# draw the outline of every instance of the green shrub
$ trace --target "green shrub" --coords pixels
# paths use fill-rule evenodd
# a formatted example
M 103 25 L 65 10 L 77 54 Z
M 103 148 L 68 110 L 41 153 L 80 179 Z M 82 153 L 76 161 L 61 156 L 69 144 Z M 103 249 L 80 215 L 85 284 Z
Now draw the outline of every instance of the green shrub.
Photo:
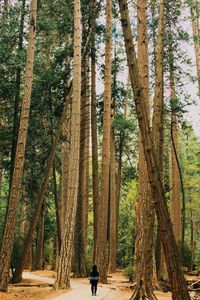
M 132 266 L 131 264 L 127 266 L 124 270 L 123 274 L 127 277 L 128 277 L 129 281 L 132 282 L 134 278 L 135 273 L 134 275 L 134 269 L 133 264 Z
M 182 264 L 184 267 L 189 268 L 191 265 L 191 251 L 188 245 L 186 244 L 185 244 L 182 250 Z

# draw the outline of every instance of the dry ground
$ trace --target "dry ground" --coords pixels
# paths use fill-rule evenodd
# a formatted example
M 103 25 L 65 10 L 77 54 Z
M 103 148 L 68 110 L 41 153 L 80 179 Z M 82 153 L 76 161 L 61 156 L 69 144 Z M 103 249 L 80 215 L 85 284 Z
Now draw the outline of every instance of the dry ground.
M 48 281 L 47 277 L 50 279 L 49 283 L 52 283 L 55 277 L 55 272 L 48 270 L 38 271 L 29 273 L 25 273 L 29 279 L 23 279 L 22 283 L 17 285 L 10 285 L 8 293 L 0 293 L 0 300 L 60 300 L 64 299 L 79 300 L 79 294 L 81 300 L 86 299 L 93 298 L 90 294 L 90 288 L 89 284 L 88 279 L 72 279 L 72 289 L 67 291 L 62 291 L 56 292 L 52 290 L 52 286 L 50 286 L 42 280 Z M 129 284 L 126 279 L 120 272 L 118 272 L 109 277 L 109 284 L 103 286 L 99 283 L 98 292 L 98 296 L 94 299 L 113 300 L 111 299 L 120 300 L 127 300 L 131 297 L 131 292 L 129 288 Z M 171 300 L 171 293 L 164 293 L 157 291 L 155 293 L 158 299 L 159 300 Z M 41 277 L 30 278 L 32 273 L 33 277 L 36 275 Z M 79 293 L 76 291 L 80 289 Z

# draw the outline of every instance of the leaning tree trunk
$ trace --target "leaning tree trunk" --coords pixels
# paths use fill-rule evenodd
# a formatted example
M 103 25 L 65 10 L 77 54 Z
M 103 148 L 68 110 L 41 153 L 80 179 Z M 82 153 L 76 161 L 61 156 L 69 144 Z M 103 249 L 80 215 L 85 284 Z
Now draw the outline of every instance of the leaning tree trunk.
M 112 17 L 112 0 L 107 0 L 106 5 L 106 36 L 105 59 L 105 79 L 104 102 L 103 130 L 102 162 L 101 190 L 100 214 L 99 217 L 99 231 L 97 247 L 97 262 L 99 267 L 100 275 L 101 279 L 103 283 L 107 283 L 108 256 L 108 242 L 107 238 L 108 224 L 108 208 L 109 186 L 109 175 L 110 153 L 110 142 L 111 104 L 111 65 L 112 43 L 111 39 Z
M 71 123 L 71 129 L 69 159 L 69 174 L 67 186 L 68 186 L 67 193 L 67 208 L 65 218 L 65 223 L 58 266 L 57 272 L 57 276 L 56 281 L 54 287 L 55 289 L 70 288 L 71 261 L 73 245 L 73 241 L 75 228 L 75 221 L 77 204 L 78 184 L 79 165 L 80 135 L 80 110 L 81 88 L 81 17 L 80 0 L 75 0 L 74 3 L 74 69 L 73 92 L 72 110 Z
M 13 172 L 14 168 L 14 163 L 16 151 L 17 140 L 19 123 L 19 112 L 20 96 L 21 76 L 21 68 L 19 65 L 16 70 L 15 89 L 14 105 L 13 122 L 12 142 L 11 155 L 10 174 L 10 178 L 9 187 L 11 188 Z M 20 25 L 19 34 L 18 49 L 19 53 L 22 52 L 23 48 L 24 25 L 25 12 L 25 8 L 26 0 L 22 0 L 21 14 Z
M 33 70 L 34 54 L 35 46 L 36 26 L 37 4 L 37 0 L 32 0 L 31 3 L 30 20 L 29 35 L 27 55 L 26 71 L 25 75 L 24 92 L 22 103 L 22 107 L 20 119 L 20 123 L 18 135 L 16 152 L 14 168 L 12 180 L 12 185 L 10 191 L 8 207 L 5 226 L 0 258 L 0 290 L 7 291 L 9 280 L 9 271 L 11 255 L 13 247 L 14 238 L 17 216 L 18 207 L 23 170 L 25 155 L 29 115 L 31 96 L 33 76 Z
M 156 212 L 161 232 L 161 237 L 170 281 L 173 300 L 189 300 L 190 298 L 188 291 L 187 285 L 182 272 L 179 252 L 173 232 L 172 224 L 168 210 L 159 169 L 156 153 L 153 142 L 152 135 L 149 124 L 149 121 L 140 80 L 138 67 L 133 40 L 131 27 L 128 10 L 128 5 L 126 0 L 119 0 L 120 11 L 121 17 L 121 21 L 123 32 L 130 75 L 132 87 L 134 94 L 135 106 L 141 134 L 149 178 L 153 197 L 154 195 Z
M 136 231 L 135 252 L 136 258 L 135 262 L 136 266 L 136 281 L 137 283 L 131 299 L 143 299 L 144 297 L 148 299 L 156 299 L 153 293 L 152 279 L 153 275 L 153 236 L 154 214 L 154 205 L 148 178 L 147 166 L 145 160 L 143 146 L 140 136 L 139 155 L 139 193 L 138 204 L 136 204 Z M 142 87 L 147 112 L 149 115 L 149 78 L 148 55 L 148 44 L 147 21 L 147 0 L 138 0 L 137 5 L 138 27 L 138 64 Z
M 69 101 L 71 101 L 73 90 L 73 82 L 71 79 L 69 86 L 69 92 L 67 98 L 66 98 L 64 107 L 62 115 L 57 129 L 55 135 L 55 137 L 52 143 L 49 156 L 46 165 L 42 183 L 41 184 L 37 202 L 36 209 L 31 220 L 29 230 L 26 239 L 24 243 L 22 254 L 21 256 L 13 277 L 11 282 L 15 283 L 20 282 L 22 278 L 22 274 L 24 267 L 26 258 L 29 254 L 33 235 L 35 228 L 37 225 L 39 218 L 40 213 L 44 200 L 46 191 L 51 173 L 56 151 L 56 147 L 59 141 L 62 130 L 65 120 L 69 114 L 68 115 L 69 109 Z M 88 44 L 91 38 L 91 36 L 89 33 L 86 45 Z M 82 56 L 83 58 L 86 54 L 86 46 L 85 48 Z M 92 24 L 90 32 L 92 32 L 93 28 L 93 24 Z

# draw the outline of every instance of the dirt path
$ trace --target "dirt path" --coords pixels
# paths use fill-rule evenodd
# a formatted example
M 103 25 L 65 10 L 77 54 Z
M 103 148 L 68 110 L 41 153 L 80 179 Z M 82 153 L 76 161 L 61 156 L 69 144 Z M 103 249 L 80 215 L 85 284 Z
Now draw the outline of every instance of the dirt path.
M 116 282 L 113 281 L 111 284 L 105 285 L 99 284 L 96 297 L 91 295 L 90 285 L 88 279 L 72 279 L 70 280 L 71 284 L 71 289 L 57 296 L 50 295 L 44 298 L 47 300 L 87 300 L 91 299 L 102 300 L 129 300 L 131 295 L 130 289 L 125 289 L 121 290 Z M 36 275 L 30 272 L 23 272 L 23 278 L 25 279 L 42 282 L 53 285 L 55 279 L 49 277 Z M 155 293 L 159 300 L 171 300 L 171 293 L 162 293 L 158 291 Z
M 88 300 L 93 298 L 95 297 L 91 295 L 90 287 L 89 283 L 87 284 L 83 282 L 75 282 L 72 278 L 71 283 L 71 290 L 66 293 L 55 298 L 52 300 L 69 300 L 67 299 L 73 300 L 71 299 L 78 300 Z M 105 299 L 110 293 L 111 290 L 109 288 L 102 285 L 100 286 L 98 286 L 97 295 L 95 298 L 97 300 Z
M 0 292 L 0 300 L 67 300 L 86 300 L 93 299 L 92 297 L 89 282 L 87 278 L 82 279 L 74 278 L 71 279 L 71 289 L 67 290 L 62 290 L 54 291 L 52 288 L 55 280 L 56 274 L 54 271 L 50 270 L 42 270 L 44 271 L 26 272 L 23 273 L 23 279 L 21 283 L 13 285 L 9 285 L 9 290 L 7 294 Z M 126 278 L 122 274 L 121 272 L 117 272 L 109 275 L 109 284 L 105 285 L 99 284 L 98 287 L 97 295 L 94 299 L 101 300 L 129 300 L 131 296 L 130 285 Z M 155 294 L 158 300 L 172 300 L 171 293 L 163 293 L 159 291 L 155 291 Z M 191 297 L 191 299 L 200 299 L 200 297 Z M 199 280 L 199 277 L 195 277 L 195 280 Z M 192 278 L 191 275 L 188 280 Z
M 47 277 L 41 276 L 36 275 L 30 272 L 23 272 L 23 277 L 22 275 L 23 279 L 25 279 L 34 280 L 43 282 L 49 284 L 54 284 L 55 279 Z
M 87 283 L 86 279 L 72 279 L 70 280 L 71 284 L 71 289 L 65 293 L 54 298 L 52 299 L 55 300 L 69 300 L 67 299 L 73 300 L 71 299 L 78 300 L 87 300 L 93 297 L 95 297 L 91 295 L 91 293 L 89 281 Z M 98 286 L 97 295 L 95 298 L 97 300 L 109 300 L 116 299 L 117 293 L 117 291 L 113 290 L 111 286 L 99 284 Z M 23 275 L 23 279 L 26 279 L 39 281 L 44 282 L 49 284 L 53 284 L 55 279 L 36 275 L 31 273 L 32 272 L 24 272 Z

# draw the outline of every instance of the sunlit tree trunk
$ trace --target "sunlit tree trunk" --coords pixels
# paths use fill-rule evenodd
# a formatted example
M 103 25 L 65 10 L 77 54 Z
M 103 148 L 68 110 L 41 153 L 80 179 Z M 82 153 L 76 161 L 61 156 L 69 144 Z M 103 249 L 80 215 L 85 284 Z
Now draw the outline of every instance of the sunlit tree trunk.
M 89 89 L 90 83 L 89 79 L 90 69 L 89 62 L 89 58 L 87 55 L 86 64 L 86 112 L 86 151 L 85 156 L 86 154 L 85 163 L 86 164 L 85 171 L 85 184 L 84 188 L 85 190 L 84 195 L 85 193 L 84 210 L 84 246 L 86 250 L 88 239 L 88 219 L 89 199 L 89 163 L 90 165 L 89 158 L 90 154 L 89 150 L 90 144 L 90 98 L 90 87 Z
M 162 233 L 161 236 L 170 281 L 173 300 L 189 300 L 190 298 L 186 282 L 184 278 L 181 266 L 180 256 L 173 232 L 173 229 L 168 210 L 162 183 L 162 179 L 160 175 L 157 157 L 153 142 L 152 135 L 149 124 L 148 116 L 141 84 L 133 40 L 127 2 L 126 0 L 119 0 L 122 27 L 124 38 L 129 69 L 132 87 L 134 94 L 135 106 L 140 129 L 147 166 L 148 174 L 153 196 L 155 200 L 155 207 L 159 225 Z
M 116 230 L 117 230 L 116 220 L 117 216 L 116 197 L 116 167 L 115 152 L 116 154 L 115 145 L 115 137 L 114 128 L 111 128 L 110 147 L 110 179 L 110 183 L 109 194 L 110 192 L 109 201 L 109 212 L 110 210 L 109 217 L 109 258 L 108 269 L 110 273 L 112 273 L 116 271 L 116 250 L 117 238 L 117 234 Z
M 22 107 L 20 119 L 20 123 L 18 135 L 16 152 L 14 168 L 8 206 L 3 240 L 1 249 L 0 262 L 0 290 L 7 291 L 8 284 L 9 280 L 9 271 L 11 255 L 13 247 L 14 237 L 17 218 L 18 205 L 19 201 L 19 195 L 22 179 L 27 135 L 29 115 L 31 96 L 33 76 L 33 66 L 35 45 L 36 25 L 37 0 L 32 0 L 31 3 L 30 21 L 29 34 L 26 69 L 24 88 L 24 93 L 22 101 Z
M 67 195 L 67 190 L 68 174 L 69 170 L 68 166 L 69 162 L 70 138 L 71 115 L 71 99 L 69 100 L 67 104 L 67 111 L 66 116 L 62 129 L 62 133 L 64 141 L 63 140 L 62 147 L 62 164 L 61 185 L 61 195 L 59 203 L 60 226 L 61 228 L 61 236 L 63 235 L 64 225 L 64 217 L 66 214 L 67 201 L 66 203 Z M 67 34 L 66 40 L 67 54 L 65 60 L 66 68 L 66 72 L 69 73 L 70 71 L 70 57 L 69 53 L 70 43 L 71 43 L 69 34 Z M 67 74 L 67 78 L 65 84 L 66 88 L 69 89 L 70 85 L 70 79 L 69 74 Z
M 174 232 L 175 237 L 178 244 L 180 245 L 181 241 L 181 209 L 180 188 L 180 180 L 179 171 L 177 163 L 176 156 L 179 152 L 178 145 L 178 125 L 176 113 L 174 112 L 175 108 L 173 104 L 176 98 L 175 87 L 174 76 L 172 68 L 170 71 L 170 85 L 171 93 L 170 97 L 171 99 L 171 107 L 172 111 L 171 118 L 171 130 L 173 145 L 171 151 L 171 160 L 170 164 L 171 166 L 170 171 L 171 169 L 170 180 L 171 178 L 170 187 L 170 202 L 171 218 L 173 226 Z M 175 153 L 176 150 L 176 154 Z
M 108 242 L 107 238 L 108 224 L 108 208 L 109 186 L 109 176 L 110 154 L 110 142 L 111 104 L 111 78 L 112 44 L 111 38 L 112 18 L 112 0 L 107 0 L 106 5 L 106 36 L 105 59 L 105 79 L 104 102 L 103 130 L 102 160 L 101 190 L 100 214 L 99 217 L 99 229 L 97 251 L 98 255 L 97 260 L 99 268 L 101 278 L 103 283 L 107 283 L 108 256 Z
M 136 261 L 135 259 L 136 267 L 136 276 L 137 284 L 132 296 L 132 299 L 143 299 L 144 297 L 150 299 L 156 299 L 153 293 L 152 279 L 153 275 L 153 240 L 154 218 L 154 206 L 149 183 L 146 163 L 142 144 L 140 136 L 139 155 L 139 193 L 138 204 L 136 204 L 136 238 L 135 247 Z M 147 21 L 147 0 L 138 0 L 137 3 L 138 31 L 138 64 L 142 87 L 147 112 L 149 115 L 149 78 L 148 55 L 148 44 Z
M 71 263 L 71 259 L 72 255 L 76 213 L 77 206 L 78 186 L 79 162 L 80 138 L 80 111 L 81 89 L 81 17 L 80 0 L 75 0 L 74 3 L 74 69 L 73 92 L 72 110 L 71 123 L 71 128 L 69 159 L 69 173 L 67 187 L 67 208 L 65 218 L 65 223 L 63 236 L 62 241 L 59 261 L 57 271 L 57 275 L 56 282 L 54 288 L 56 289 L 69 288 L 70 284 Z

